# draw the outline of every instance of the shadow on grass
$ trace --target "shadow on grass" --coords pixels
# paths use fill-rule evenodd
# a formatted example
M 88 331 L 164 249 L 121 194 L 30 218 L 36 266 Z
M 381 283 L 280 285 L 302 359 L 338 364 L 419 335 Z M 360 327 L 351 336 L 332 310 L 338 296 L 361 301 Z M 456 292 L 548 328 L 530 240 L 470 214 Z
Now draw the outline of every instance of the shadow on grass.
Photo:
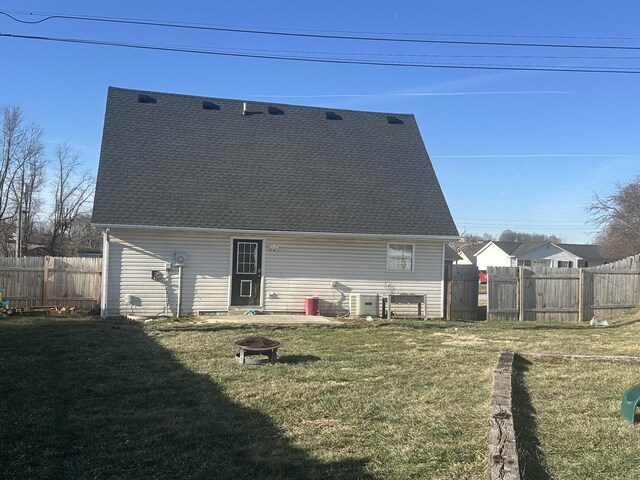
M 146 334 L 142 326 L 128 322 L 80 321 L 12 321 L 0 325 L 0 478 L 25 479 L 111 478 L 128 479 L 154 478 L 251 479 L 377 479 L 366 470 L 366 458 L 322 463 L 293 445 L 269 417 L 231 401 L 209 377 L 187 370 L 169 351 Z
M 515 356 L 512 374 L 512 394 L 513 416 L 521 477 L 524 480 L 551 480 L 552 476 L 548 470 L 546 458 L 536 434 L 536 411 L 532 404 L 531 398 L 524 377 L 531 363 L 522 357 Z

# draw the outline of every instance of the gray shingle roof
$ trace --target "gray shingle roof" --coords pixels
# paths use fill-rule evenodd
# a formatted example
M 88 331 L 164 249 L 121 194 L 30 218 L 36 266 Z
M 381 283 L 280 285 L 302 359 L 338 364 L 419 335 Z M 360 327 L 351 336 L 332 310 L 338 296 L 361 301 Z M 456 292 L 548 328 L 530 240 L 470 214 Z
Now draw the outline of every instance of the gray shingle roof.
M 557 246 L 564 249 L 577 256 L 585 260 L 595 260 L 602 261 L 611 260 L 602 254 L 600 247 L 598 245 L 586 244 L 572 244 L 558 243 Z
M 493 241 L 493 244 L 497 246 L 502 250 L 509 255 L 510 255 L 520 246 L 522 242 L 499 241 Z
M 515 257 L 520 257 L 525 255 L 546 245 L 551 245 L 551 242 L 523 242 L 509 254 Z
M 92 222 L 96 224 L 107 224 L 309 232 L 458 236 L 457 232 L 425 148 L 413 115 L 379 113 L 277 104 L 249 101 L 246 107 L 253 114 L 243 115 L 243 101 L 110 88 L 108 95 Z M 139 103 L 139 95 L 147 95 L 156 103 Z M 327 120 L 326 112 L 333 112 L 343 119 Z M 388 115 L 400 120 L 402 124 L 389 124 Z M 203 102 L 209 102 L 210 109 L 203 109 Z
M 479 243 L 472 245 L 470 245 L 465 247 L 460 251 L 469 259 L 470 259 L 481 249 L 489 242 L 481 242 L 483 243 Z
M 445 256 L 445 260 L 451 261 L 455 261 L 462 260 L 462 259 L 454 249 L 452 248 L 447 244 L 445 244 L 444 250 Z

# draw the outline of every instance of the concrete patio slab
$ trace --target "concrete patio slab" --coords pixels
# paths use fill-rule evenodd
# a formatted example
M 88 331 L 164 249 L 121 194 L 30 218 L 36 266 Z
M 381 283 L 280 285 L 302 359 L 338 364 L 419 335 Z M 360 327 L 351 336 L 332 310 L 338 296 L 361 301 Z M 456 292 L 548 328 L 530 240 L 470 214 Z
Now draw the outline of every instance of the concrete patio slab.
M 220 315 L 202 316 L 196 317 L 198 321 L 215 324 L 224 323 L 228 323 L 254 325 L 341 325 L 345 323 L 333 317 L 312 316 L 289 314 L 278 315 L 270 314 L 260 314 L 256 315 Z

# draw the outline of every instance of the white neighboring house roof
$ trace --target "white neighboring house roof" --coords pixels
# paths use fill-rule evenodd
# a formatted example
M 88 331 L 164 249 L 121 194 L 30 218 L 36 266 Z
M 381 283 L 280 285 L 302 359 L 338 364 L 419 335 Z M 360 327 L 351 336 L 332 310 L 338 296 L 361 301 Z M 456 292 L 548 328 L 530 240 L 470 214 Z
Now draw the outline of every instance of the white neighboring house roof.
M 549 242 L 512 242 L 492 241 L 487 244 L 474 255 L 477 256 L 488 248 L 492 244 L 499 248 L 512 258 L 520 258 L 525 255 L 547 245 L 553 246 L 566 252 L 580 260 L 586 260 L 607 261 L 611 260 L 603 256 L 598 245 L 584 244 L 568 244 Z

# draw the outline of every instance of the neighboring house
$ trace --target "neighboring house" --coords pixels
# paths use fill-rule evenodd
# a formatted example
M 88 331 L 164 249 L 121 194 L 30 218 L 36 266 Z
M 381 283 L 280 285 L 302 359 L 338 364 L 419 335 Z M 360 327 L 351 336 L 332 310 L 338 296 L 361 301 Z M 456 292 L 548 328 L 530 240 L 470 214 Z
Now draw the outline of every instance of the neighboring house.
M 29 246 L 29 248 L 24 252 L 24 256 L 55 256 L 55 251 L 54 251 L 48 247 L 44 246 Z
M 445 244 L 445 263 L 448 265 L 456 264 L 460 261 L 462 260 L 459 254 L 452 248 L 447 244 Z
M 475 254 L 477 261 L 478 268 L 485 271 L 488 266 L 533 266 L 558 268 L 559 267 L 572 267 L 577 268 L 601 265 L 611 260 L 602 255 L 597 245 L 553 243 L 549 242 L 509 242 L 491 241 Z
M 442 317 L 444 243 L 457 239 L 458 234 L 428 156 L 413 115 L 379 113 L 265 103 L 109 88 L 92 221 L 94 226 L 104 229 L 102 316 L 124 315 L 133 311 L 140 315 L 207 313 L 252 308 L 269 312 L 303 312 L 306 297 L 319 296 L 320 313 L 347 313 L 350 293 L 413 293 L 427 296 L 426 312 L 429 317 Z
M 454 262 L 458 265 L 476 265 L 477 259 L 475 255 L 480 249 L 486 245 L 486 243 L 477 243 L 479 244 L 471 245 L 467 246 L 459 250 L 458 253 L 460 260 Z
M 476 257 L 476 264 L 480 270 L 486 270 L 488 266 L 512 266 L 511 253 L 522 243 L 518 242 L 512 242 L 490 241 L 477 251 L 474 256 Z

